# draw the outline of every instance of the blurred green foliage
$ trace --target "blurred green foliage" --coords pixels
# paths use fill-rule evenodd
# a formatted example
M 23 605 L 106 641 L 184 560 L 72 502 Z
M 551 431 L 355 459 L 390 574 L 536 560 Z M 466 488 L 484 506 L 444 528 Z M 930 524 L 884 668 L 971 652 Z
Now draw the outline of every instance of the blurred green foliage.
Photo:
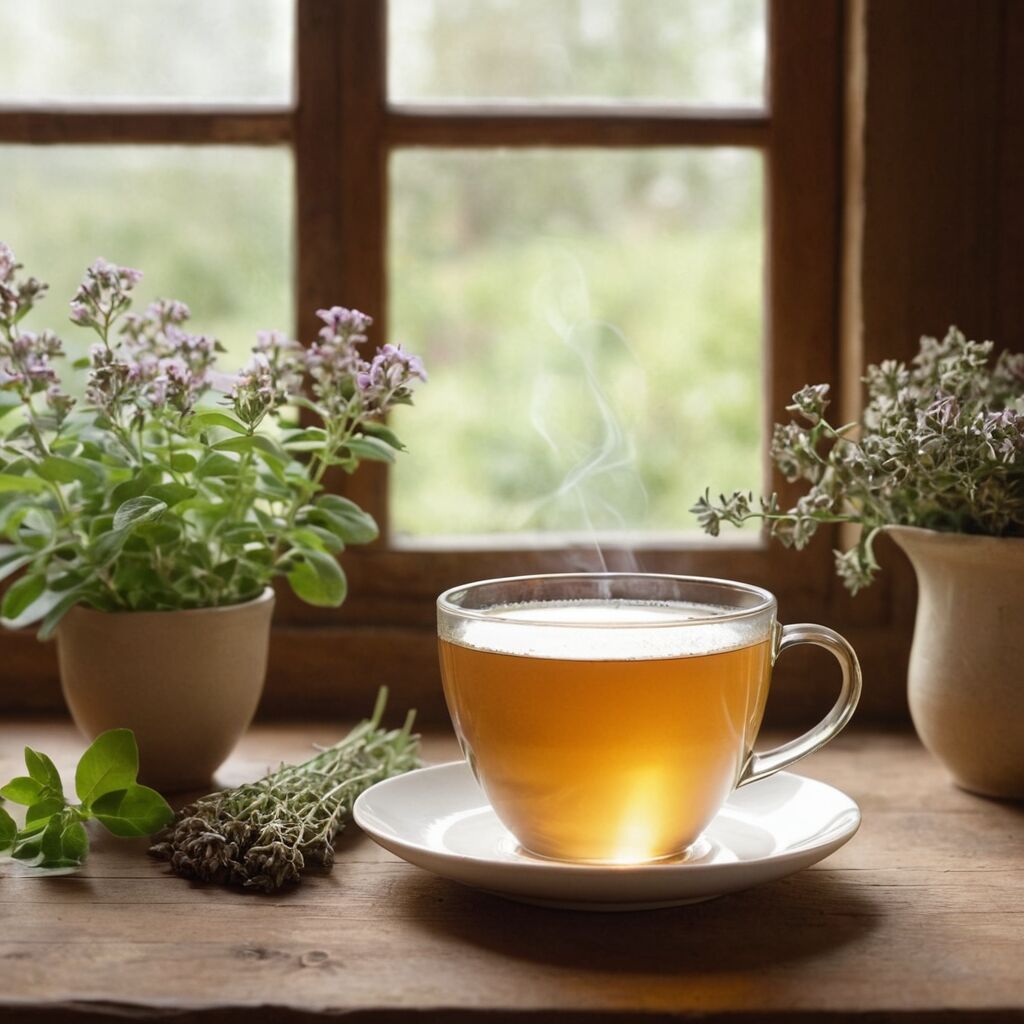
M 415 409 L 398 411 L 394 422 L 411 448 L 394 472 L 392 515 L 396 529 L 410 534 L 495 532 L 528 529 L 687 529 L 693 494 L 712 489 L 755 488 L 761 485 L 762 173 L 760 154 L 738 150 L 552 151 L 448 151 L 401 152 L 392 158 L 391 336 L 424 355 L 432 381 L 418 393 Z
M 143 270 L 145 275 L 135 294 L 137 308 L 157 297 L 179 298 L 192 308 L 196 331 L 218 336 L 229 351 L 220 361 L 224 369 L 237 368 L 246 359 L 257 330 L 271 327 L 289 330 L 294 320 L 291 292 L 291 159 L 286 150 L 230 147 L 100 146 L 0 146 L 0 170 L 6 187 L 0 189 L 0 233 L 29 271 L 50 284 L 50 293 L 26 324 L 35 331 L 50 326 L 66 340 L 73 359 L 88 342 L 86 334 L 68 324 L 68 304 L 86 266 L 98 256 Z

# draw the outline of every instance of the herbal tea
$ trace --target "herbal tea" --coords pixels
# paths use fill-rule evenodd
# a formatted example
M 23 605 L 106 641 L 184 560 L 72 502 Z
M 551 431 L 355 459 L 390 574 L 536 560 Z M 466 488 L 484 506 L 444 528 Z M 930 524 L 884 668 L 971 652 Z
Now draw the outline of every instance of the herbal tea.
M 728 609 L 685 603 L 614 600 L 571 600 L 499 606 L 474 613 L 440 636 L 440 655 L 446 698 L 469 760 L 498 816 L 528 851 L 557 859 L 638 862 L 681 853 L 706 826 L 736 784 L 761 722 L 771 669 L 770 631 L 765 622 L 714 618 Z

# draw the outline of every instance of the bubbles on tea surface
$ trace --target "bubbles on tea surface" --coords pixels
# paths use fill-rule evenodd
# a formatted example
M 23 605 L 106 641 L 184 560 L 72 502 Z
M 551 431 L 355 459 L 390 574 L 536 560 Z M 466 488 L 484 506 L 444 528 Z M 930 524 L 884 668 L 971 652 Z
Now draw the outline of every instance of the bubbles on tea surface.
M 521 656 L 581 660 L 641 660 L 697 656 L 737 649 L 767 639 L 772 621 L 765 615 L 733 621 L 726 616 L 736 609 L 696 603 L 580 599 L 501 605 L 475 612 L 475 617 L 443 621 L 440 639 L 481 650 Z

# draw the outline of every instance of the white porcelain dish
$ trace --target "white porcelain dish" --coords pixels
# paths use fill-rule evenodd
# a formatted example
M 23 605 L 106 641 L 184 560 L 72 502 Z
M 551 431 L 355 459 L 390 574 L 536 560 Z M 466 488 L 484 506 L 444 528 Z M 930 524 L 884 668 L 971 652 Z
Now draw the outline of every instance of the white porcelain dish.
M 735 791 L 687 857 L 643 865 L 574 864 L 541 859 L 524 852 L 496 816 L 464 760 L 422 769 L 378 783 L 359 797 L 353 810 L 356 823 L 383 847 L 403 859 L 440 876 L 514 900 L 564 908 L 603 911 L 650 909 L 702 901 L 778 879 L 822 860 L 851 839 L 862 820 L 856 801 L 829 785 L 785 771 Z

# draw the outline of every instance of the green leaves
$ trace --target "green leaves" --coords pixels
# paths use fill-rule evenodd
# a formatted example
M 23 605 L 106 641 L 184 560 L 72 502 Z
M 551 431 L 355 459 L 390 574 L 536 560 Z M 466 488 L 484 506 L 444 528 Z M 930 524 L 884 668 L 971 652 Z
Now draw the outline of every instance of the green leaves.
M 368 436 L 351 438 L 345 444 L 345 448 L 358 459 L 391 463 L 395 463 L 395 453 L 391 445 L 378 437 Z
M 135 837 L 151 835 L 170 822 L 173 814 L 163 797 L 153 789 L 133 783 L 124 789 L 106 793 L 95 800 L 91 806 L 92 814 L 113 834 L 120 837 Z
M 17 580 L 6 590 L 0 609 L 0 613 L 8 625 L 12 625 L 41 595 L 46 587 L 46 578 L 41 575 L 28 575 Z
M 0 493 L 7 492 L 16 492 L 37 493 L 46 490 L 45 483 L 36 477 L 19 476 L 0 472 Z
M 101 734 L 84 753 L 77 766 L 75 777 L 75 791 L 82 803 L 87 806 L 98 797 L 111 792 L 124 789 L 136 781 L 138 770 L 138 751 L 134 735 L 130 729 L 114 729 Z
M 117 837 L 135 837 L 153 834 L 173 819 L 173 813 L 164 799 L 155 791 L 137 783 L 138 751 L 133 733 L 126 729 L 115 729 L 99 735 L 82 756 L 75 772 L 75 790 L 82 804 L 74 806 L 65 799 L 60 775 L 53 762 L 46 754 L 25 747 L 25 760 L 29 775 L 16 777 L 0 790 L 1 797 L 26 807 L 24 826 L 19 830 L 13 817 L 0 807 L 0 852 L 8 851 L 17 859 L 36 862 L 37 866 L 48 868 L 71 868 L 82 864 L 88 852 L 88 837 L 82 822 L 94 817 Z
M 31 778 L 62 797 L 63 791 L 60 775 L 51 759 L 45 754 L 26 747 L 24 751 L 25 762 Z
M 237 434 L 243 435 L 247 433 L 247 428 L 235 418 L 223 412 L 210 410 L 204 410 L 194 413 L 189 421 L 189 430 L 193 433 L 199 433 L 212 427 L 220 427 L 225 428 Z
M 30 806 L 41 799 L 45 788 L 39 781 L 28 776 L 17 776 L 0 789 L 0 796 L 14 803 Z
M 13 847 L 18 830 L 16 822 L 7 811 L 0 807 L 0 853 L 5 853 Z
M 344 601 L 347 591 L 347 581 L 344 573 L 334 556 L 315 549 L 303 549 L 300 553 L 302 560 L 288 573 L 287 578 L 292 589 L 298 597 L 311 605 L 324 607 L 337 607 Z
M 373 542 L 380 534 L 375 520 L 350 500 L 337 495 L 327 494 L 316 498 L 313 507 L 304 510 L 304 517 L 328 529 L 346 544 L 361 544 Z
M 120 531 L 130 529 L 145 523 L 157 520 L 168 507 L 166 502 L 149 495 L 140 495 L 124 502 L 117 510 L 113 519 L 113 531 Z

